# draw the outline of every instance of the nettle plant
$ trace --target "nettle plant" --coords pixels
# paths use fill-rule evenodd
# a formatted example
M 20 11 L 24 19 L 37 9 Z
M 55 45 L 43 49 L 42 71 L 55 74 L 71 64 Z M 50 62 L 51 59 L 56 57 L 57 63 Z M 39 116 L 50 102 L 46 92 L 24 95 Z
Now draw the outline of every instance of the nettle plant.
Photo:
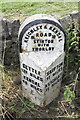
M 77 73 L 80 65 L 80 58 L 79 60 L 80 56 L 80 25 L 75 26 L 73 23 L 72 27 L 69 28 L 66 32 L 67 36 L 66 45 L 67 49 L 66 47 L 66 56 L 68 60 L 68 65 L 70 66 L 66 66 L 73 69 L 74 67 L 75 69 L 75 70 Z
M 64 95 L 64 99 L 66 100 L 70 100 L 75 98 L 75 90 L 77 82 L 79 82 L 80 80 L 80 24 L 79 22 L 76 26 L 75 26 L 73 23 L 71 28 L 70 26 L 70 28 L 66 30 L 66 37 L 67 35 L 66 42 L 66 47 L 65 54 L 66 52 L 65 57 L 65 61 L 64 72 L 65 74 L 63 80 L 65 77 L 65 80 L 69 82 L 69 83 L 74 82 L 73 87 L 72 85 L 70 89 L 67 85 L 67 88 L 65 88 Z

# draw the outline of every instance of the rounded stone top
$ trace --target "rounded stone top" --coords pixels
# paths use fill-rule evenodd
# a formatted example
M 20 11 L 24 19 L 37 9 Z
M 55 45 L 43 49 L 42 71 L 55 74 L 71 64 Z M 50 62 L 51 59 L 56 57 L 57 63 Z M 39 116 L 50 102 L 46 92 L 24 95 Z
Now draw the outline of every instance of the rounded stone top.
M 57 51 L 62 52 L 64 51 L 64 47 L 65 35 L 64 31 L 61 25 L 58 20 L 55 19 L 54 16 L 43 14 L 37 14 L 32 16 L 31 16 L 23 21 L 20 27 L 18 36 L 19 40 L 20 52 L 50 52 Z

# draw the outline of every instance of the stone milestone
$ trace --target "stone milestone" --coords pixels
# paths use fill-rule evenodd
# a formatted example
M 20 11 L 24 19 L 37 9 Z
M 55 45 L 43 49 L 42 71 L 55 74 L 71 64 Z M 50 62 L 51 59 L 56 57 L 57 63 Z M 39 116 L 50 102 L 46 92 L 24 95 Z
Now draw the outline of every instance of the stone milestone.
M 24 20 L 20 27 L 18 36 L 19 42 L 20 59 L 20 63 L 22 80 L 22 91 L 24 96 L 34 103 L 42 107 L 48 105 L 51 101 L 52 103 L 53 99 L 57 97 L 59 93 L 62 79 L 63 68 L 64 62 L 64 51 L 65 35 L 64 31 L 60 23 L 52 16 L 44 14 L 36 14 L 38 15 L 34 15 Z

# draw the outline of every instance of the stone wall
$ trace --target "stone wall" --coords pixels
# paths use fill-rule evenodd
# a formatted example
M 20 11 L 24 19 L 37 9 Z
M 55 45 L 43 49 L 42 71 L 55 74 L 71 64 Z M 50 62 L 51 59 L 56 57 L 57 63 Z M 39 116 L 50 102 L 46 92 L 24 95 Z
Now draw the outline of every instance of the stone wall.
M 18 32 L 20 25 L 20 21 L 15 19 L 11 21 L 7 20 L 3 18 L 0 18 L 0 24 L 1 24 L 0 28 L 1 26 L 0 31 L 1 29 L 0 33 L 0 37 L 1 39 L 0 40 L 1 44 L 0 49 L 1 47 L 1 53 L 0 51 L 1 58 L 4 60 L 0 61 L 0 62 L 6 66 L 10 66 L 11 68 L 11 65 L 14 69 L 14 67 L 18 67 L 19 65 L 19 58 L 18 43 Z
M 19 53 L 18 49 L 19 51 L 18 46 L 18 32 L 20 25 L 20 21 L 16 19 L 12 20 L 12 21 L 4 19 L 5 18 L 0 18 L 0 52 L 1 50 L 0 55 L 0 63 L 5 64 L 3 65 L 8 66 L 14 68 L 19 67 Z M 80 18 L 80 12 L 76 11 L 75 11 L 70 14 L 64 17 L 59 19 L 59 21 L 64 29 L 65 30 L 73 24 L 77 25 L 78 18 L 79 20 Z

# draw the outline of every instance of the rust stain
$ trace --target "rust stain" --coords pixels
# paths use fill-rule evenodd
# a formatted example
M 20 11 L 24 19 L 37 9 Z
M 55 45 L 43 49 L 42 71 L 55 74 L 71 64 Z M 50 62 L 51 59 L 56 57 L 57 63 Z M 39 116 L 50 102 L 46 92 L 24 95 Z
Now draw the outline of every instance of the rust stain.
M 34 40 L 43 40 L 39 38 L 38 38 L 34 38 Z
M 22 52 L 28 52 L 27 49 L 25 50 L 22 49 Z
M 36 45 L 34 45 L 34 48 L 38 46 Z
M 44 100 L 43 105 L 44 106 L 46 106 L 46 100 Z
M 40 103 L 40 107 L 45 107 L 46 105 L 46 101 L 45 99 L 43 103 Z

